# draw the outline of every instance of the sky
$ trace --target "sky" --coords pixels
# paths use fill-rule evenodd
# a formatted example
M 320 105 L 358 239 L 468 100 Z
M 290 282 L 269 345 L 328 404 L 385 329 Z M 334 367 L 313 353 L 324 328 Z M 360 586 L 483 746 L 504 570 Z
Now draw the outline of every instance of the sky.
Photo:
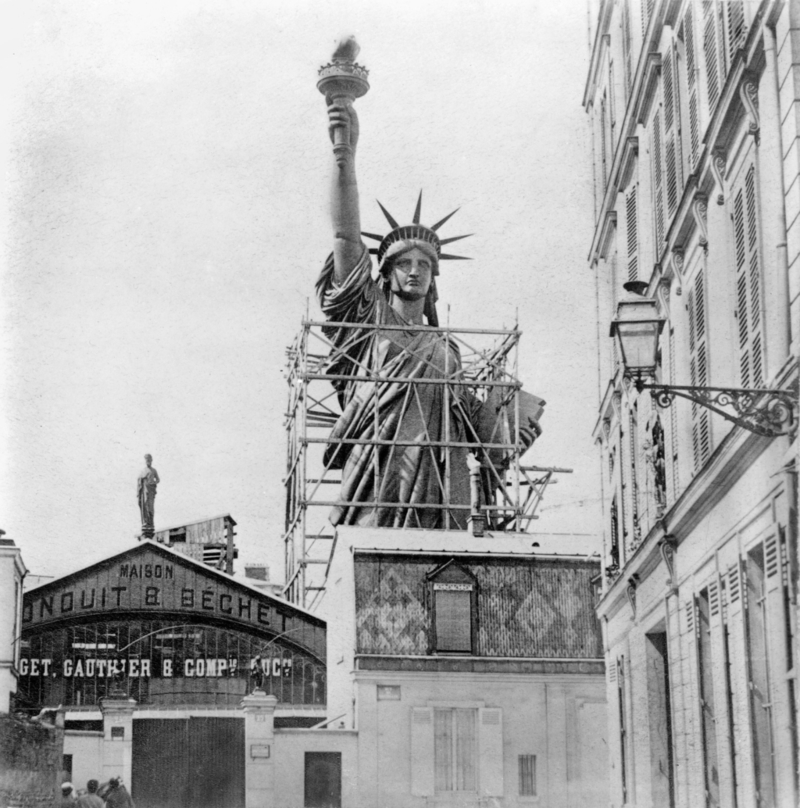
M 317 317 L 313 285 L 331 245 L 328 194 L 332 162 L 323 101 L 315 77 L 342 35 L 355 34 L 362 48 L 358 61 L 370 70 L 370 92 L 356 103 L 362 128 L 357 157 L 364 230 L 385 232 L 377 198 L 398 218 L 410 219 L 420 189 L 424 190 L 422 222 L 430 224 L 461 206 L 441 235 L 476 234 L 457 245 L 473 261 L 444 263 L 438 280 L 440 319 L 448 303 L 452 326 L 521 328 L 520 376 L 527 390 L 547 400 L 542 435 L 526 461 L 575 469 L 549 489 L 532 530 L 600 535 L 599 459 L 591 435 L 598 410 L 593 276 L 585 263 L 593 230 L 591 141 L 582 101 L 589 51 L 585 0 L 489 0 L 287 2 L 238 0 L 148 2 L 28 0 L 4 4 L 3 63 L 2 271 L 0 281 L 0 527 L 20 546 L 31 573 L 58 576 L 132 546 L 139 531 L 136 480 L 148 451 L 161 478 L 155 505 L 156 529 L 230 512 L 237 522 L 240 564 L 267 562 L 274 579 L 282 580 L 283 478 L 285 471 L 285 352 L 307 310 Z

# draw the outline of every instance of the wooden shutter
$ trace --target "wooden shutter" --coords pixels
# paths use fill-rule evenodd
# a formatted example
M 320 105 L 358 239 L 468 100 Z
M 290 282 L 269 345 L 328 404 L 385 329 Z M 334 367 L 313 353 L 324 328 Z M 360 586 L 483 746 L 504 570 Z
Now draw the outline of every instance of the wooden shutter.
M 630 15 L 630 0 L 622 0 L 621 21 L 624 65 L 625 81 L 625 95 L 626 103 L 630 96 L 633 80 L 632 57 L 632 35 Z
M 671 218 L 677 209 L 682 185 L 681 172 L 680 125 L 679 93 L 676 78 L 676 61 L 672 42 L 670 43 L 662 61 L 663 96 L 665 180 L 667 219 Z
M 724 15 L 727 64 L 729 70 L 738 49 L 743 47 L 746 36 L 744 5 L 744 0 L 727 0 L 720 5 Z
M 709 383 L 708 376 L 708 358 L 704 275 L 701 267 L 688 297 L 689 321 L 690 377 L 692 386 L 706 387 Z M 710 411 L 692 401 L 691 409 L 692 419 L 692 439 L 695 470 L 697 471 L 709 457 L 711 447 L 710 424 Z
M 713 115 L 720 96 L 724 78 L 720 55 L 717 6 L 715 0 L 702 0 L 703 47 L 706 67 L 707 89 L 709 116 Z
M 613 61 L 609 61 L 608 103 L 608 109 L 610 129 L 610 135 L 609 140 L 610 150 L 613 155 L 616 143 L 615 129 L 616 119 L 616 112 L 615 95 L 616 89 L 614 73 L 614 66 Z
M 434 747 L 433 710 L 429 708 L 412 708 L 411 713 L 411 788 L 413 796 L 432 796 L 434 792 Z
M 628 426 L 629 436 L 630 470 L 630 503 L 633 533 L 633 541 L 638 542 L 640 538 L 639 511 L 638 472 L 641 467 L 639 455 L 639 449 L 637 417 L 633 408 L 629 414 L 629 422 Z
M 645 0 L 642 4 L 642 15 L 641 19 L 642 27 L 642 37 L 644 39 L 653 10 L 654 6 L 654 0 Z
M 461 591 L 439 591 L 434 584 L 435 606 L 435 614 L 436 646 L 439 651 L 471 652 L 471 638 L 472 594 L 471 590 Z
M 759 253 L 758 214 L 755 187 L 755 168 L 752 164 L 745 174 L 744 184 L 735 193 L 733 211 L 734 241 L 736 272 L 736 314 L 738 323 L 740 379 L 742 387 L 761 387 L 764 382 L 764 363 L 761 324 L 761 278 Z
M 689 172 L 693 171 L 698 155 L 700 140 L 700 130 L 697 71 L 694 24 L 693 4 L 689 3 L 683 20 L 681 32 L 682 32 L 685 51 L 686 87 L 689 124 L 688 156 Z
M 669 409 L 671 464 L 672 496 L 670 504 L 676 501 L 680 493 L 680 478 L 679 471 L 677 407 L 673 404 Z M 676 371 L 676 351 L 674 327 L 670 322 L 668 326 L 669 376 L 669 383 L 674 385 L 678 383 Z
M 502 710 L 493 708 L 481 708 L 479 712 L 480 718 L 479 741 L 479 790 L 482 795 L 500 797 L 504 794 Z
M 626 225 L 627 247 L 627 261 L 628 265 L 627 280 L 633 281 L 638 279 L 638 229 L 637 206 L 637 185 L 633 184 L 628 193 L 626 199 Z
M 655 241 L 655 263 L 660 260 L 665 234 L 664 209 L 662 137 L 660 112 L 656 111 L 652 119 L 651 130 L 652 149 L 651 154 L 652 163 Z
M 601 142 L 601 158 L 602 180 L 602 187 L 601 198 L 604 195 L 607 183 L 607 130 L 606 132 L 607 123 L 606 102 L 605 97 L 601 100 L 601 132 L 600 136 Z

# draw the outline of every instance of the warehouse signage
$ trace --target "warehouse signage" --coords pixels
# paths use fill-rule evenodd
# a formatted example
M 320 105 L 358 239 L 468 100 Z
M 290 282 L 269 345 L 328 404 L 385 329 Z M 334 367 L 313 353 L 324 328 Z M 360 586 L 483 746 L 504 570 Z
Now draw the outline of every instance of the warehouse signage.
M 281 624 L 282 615 L 267 596 L 253 592 L 250 588 L 189 563 L 185 564 L 160 557 L 153 549 L 143 547 L 127 554 L 129 561 L 119 559 L 112 565 L 98 565 L 81 574 L 27 593 L 24 599 L 22 620 L 27 629 L 56 620 L 125 611 L 182 612 L 230 619 L 257 627 L 274 627 Z
M 141 678 L 160 677 L 209 678 L 234 677 L 253 674 L 258 666 L 266 677 L 288 677 L 292 674 L 293 661 L 291 657 L 277 657 L 271 658 L 251 658 L 247 664 L 241 667 L 237 658 L 193 658 L 181 659 L 163 658 L 156 661 L 140 658 L 86 658 L 80 657 L 57 660 L 50 658 L 23 658 L 19 660 L 19 672 L 21 676 L 77 678 L 105 678 L 118 677 Z

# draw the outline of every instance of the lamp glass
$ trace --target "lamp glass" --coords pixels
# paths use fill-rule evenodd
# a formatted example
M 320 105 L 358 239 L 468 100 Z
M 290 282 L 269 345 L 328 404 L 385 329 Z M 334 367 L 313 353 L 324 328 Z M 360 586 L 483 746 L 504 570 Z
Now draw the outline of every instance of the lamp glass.
M 628 371 L 637 374 L 652 373 L 656 367 L 659 331 L 660 321 L 646 321 L 644 322 L 618 322 L 617 327 L 617 333 L 623 364 Z
M 665 320 L 658 316 L 657 301 L 649 298 L 638 298 L 634 300 L 625 300 L 618 302 L 617 317 L 611 324 L 611 335 L 617 339 L 622 361 L 627 375 L 652 375 L 656 369 L 659 336 Z

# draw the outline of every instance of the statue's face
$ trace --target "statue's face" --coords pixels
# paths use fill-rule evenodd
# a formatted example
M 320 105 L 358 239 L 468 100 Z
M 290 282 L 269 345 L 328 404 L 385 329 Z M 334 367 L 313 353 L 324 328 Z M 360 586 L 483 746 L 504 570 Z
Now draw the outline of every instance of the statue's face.
M 390 271 L 391 292 L 401 298 L 408 300 L 417 300 L 425 297 L 430 287 L 433 274 L 433 265 L 431 259 L 421 250 L 415 247 L 397 256 L 392 263 Z
M 152 459 L 151 455 L 147 454 L 146 456 L 145 454 L 145 459 L 147 467 L 150 467 L 152 463 Z

